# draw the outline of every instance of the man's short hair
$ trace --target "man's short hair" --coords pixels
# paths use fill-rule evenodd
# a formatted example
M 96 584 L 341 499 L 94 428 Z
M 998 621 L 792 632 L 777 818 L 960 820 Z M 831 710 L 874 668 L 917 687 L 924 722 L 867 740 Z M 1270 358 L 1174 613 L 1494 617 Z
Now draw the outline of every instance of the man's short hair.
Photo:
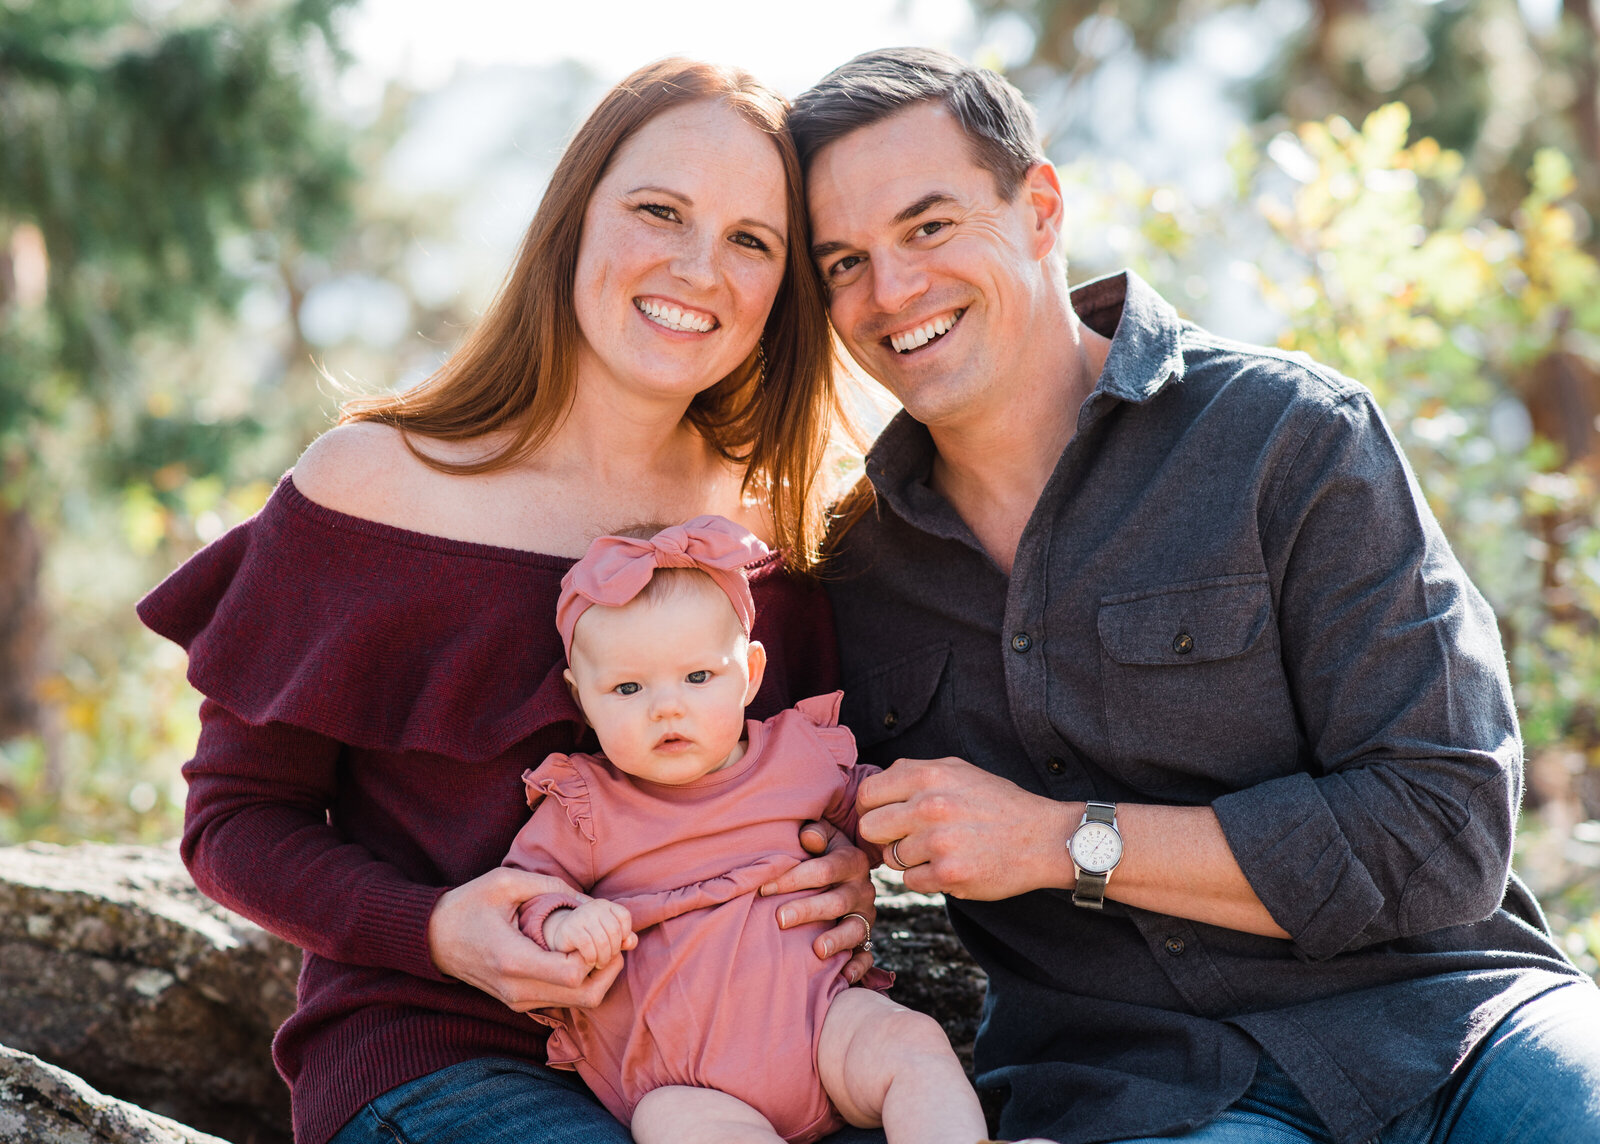
M 971 65 L 949 53 L 927 48 L 904 47 L 874 50 L 858 56 L 833 71 L 795 100 L 789 122 L 800 153 L 802 168 L 808 171 L 817 154 L 830 143 L 919 103 L 938 101 L 953 115 L 967 135 L 975 162 L 992 173 L 1000 195 L 1009 202 L 1014 197 L 1028 170 L 1045 159 L 1034 111 L 1019 91 L 997 73 Z

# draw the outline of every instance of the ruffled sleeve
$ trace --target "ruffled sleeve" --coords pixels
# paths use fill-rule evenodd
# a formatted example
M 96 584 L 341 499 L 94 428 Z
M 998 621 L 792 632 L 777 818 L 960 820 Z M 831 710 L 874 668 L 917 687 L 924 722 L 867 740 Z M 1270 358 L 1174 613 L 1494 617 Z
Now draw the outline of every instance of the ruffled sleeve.
M 835 691 L 830 694 L 814 696 L 799 700 L 793 707 L 813 726 L 815 739 L 841 768 L 850 768 L 856 764 L 857 752 L 854 736 L 849 729 L 838 724 L 843 695 L 843 691 Z
M 303 497 L 287 474 L 261 512 L 194 556 L 141 601 L 138 614 L 151 629 L 183 646 L 190 656 L 189 679 L 197 689 L 251 725 L 284 722 L 360 748 L 393 751 L 427 751 L 470 762 L 492 759 L 523 738 L 559 721 L 582 722 L 561 676 L 564 659 L 553 619 L 560 578 L 570 560 L 430 536 L 331 511 Z
M 594 853 L 595 819 L 590 785 L 582 773 L 588 756 L 551 753 L 539 767 L 526 772 L 523 777 L 527 798 L 533 813 L 517 834 L 502 865 L 560 878 L 575 890 L 586 891 L 598 880 Z M 542 910 L 546 917 L 556 905 Z M 523 906 L 525 914 L 533 903 Z
M 531 810 L 537 811 L 541 801 L 548 798 L 558 805 L 570 823 L 590 844 L 596 840 L 590 787 L 571 755 L 553 752 L 538 768 L 526 771 L 523 776 L 527 802 Z
M 881 768 L 858 762 L 853 733 L 838 723 L 843 691 L 828 693 L 798 700 L 792 711 L 778 718 L 804 722 L 815 750 L 832 760 L 839 772 L 838 786 L 825 811 L 823 817 L 846 833 L 867 855 L 874 866 L 882 862 L 882 848 L 859 837 L 856 795 L 861 781 Z

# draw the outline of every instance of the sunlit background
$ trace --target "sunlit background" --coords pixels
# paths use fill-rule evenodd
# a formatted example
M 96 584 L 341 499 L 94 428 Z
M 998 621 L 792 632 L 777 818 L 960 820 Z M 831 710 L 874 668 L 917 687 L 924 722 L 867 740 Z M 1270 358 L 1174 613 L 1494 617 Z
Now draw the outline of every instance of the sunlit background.
M 1574 957 L 1594 972 L 1600 947 L 1600 304 L 1600 60 L 1591 0 L 811 0 L 804 4 L 363 0 L 0 0 L 0 841 L 172 838 L 198 722 L 181 652 L 138 627 L 132 603 L 172 567 L 251 513 L 350 391 L 411 384 L 439 365 L 496 287 L 566 137 L 605 87 L 643 62 L 672 52 L 744 65 L 792 96 L 856 52 L 898 42 L 938 46 L 1003 71 L 1034 100 L 1070 199 L 1068 250 L 1075 281 L 1131 264 L 1190 316 L 1225 335 L 1306 350 L 1373 387 L 1461 557 L 1500 615 L 1528 745 L 1528 796 L 1518 860 Z

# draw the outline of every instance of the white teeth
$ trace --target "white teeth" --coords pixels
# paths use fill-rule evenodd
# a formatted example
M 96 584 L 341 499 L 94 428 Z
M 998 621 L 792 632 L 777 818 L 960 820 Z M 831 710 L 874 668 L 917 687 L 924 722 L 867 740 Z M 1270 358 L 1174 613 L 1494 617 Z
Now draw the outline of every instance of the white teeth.
M 934 319 L 917 328 L 890 336 L 891 347 L 898 353 L 907 353 L 922 346 L 949 331 L 964 313 L 964 309 L 960 309 Z
M 665 305 L 649 299 L 637 299 L 634 303 L 637 309 L 658 324 L 673 330 L 691 332 L 708 332 L 717 324 L 713 318 L 670 305 Z

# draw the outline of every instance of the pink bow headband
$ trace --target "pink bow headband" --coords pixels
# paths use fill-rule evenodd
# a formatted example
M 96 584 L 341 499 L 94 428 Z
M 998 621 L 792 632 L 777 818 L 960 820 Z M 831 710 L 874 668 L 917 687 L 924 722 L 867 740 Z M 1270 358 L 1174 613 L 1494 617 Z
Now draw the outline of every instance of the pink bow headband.
M 650 580 L 657 568 L 696 568 L 706 573 L 727 595 L 747 635 L 752 629 L 755 609 L 744 567 L 769 555 L 768 547 L 749 531 L 720 516 L 704 515 L 661 531 L 646 540 L 612 535 L 597 537 L 580 560 L 562 578 L 555 619 L 570 662 L 573 633 L 580 615 L 594 604 L 619 608 L 635 598 Z

